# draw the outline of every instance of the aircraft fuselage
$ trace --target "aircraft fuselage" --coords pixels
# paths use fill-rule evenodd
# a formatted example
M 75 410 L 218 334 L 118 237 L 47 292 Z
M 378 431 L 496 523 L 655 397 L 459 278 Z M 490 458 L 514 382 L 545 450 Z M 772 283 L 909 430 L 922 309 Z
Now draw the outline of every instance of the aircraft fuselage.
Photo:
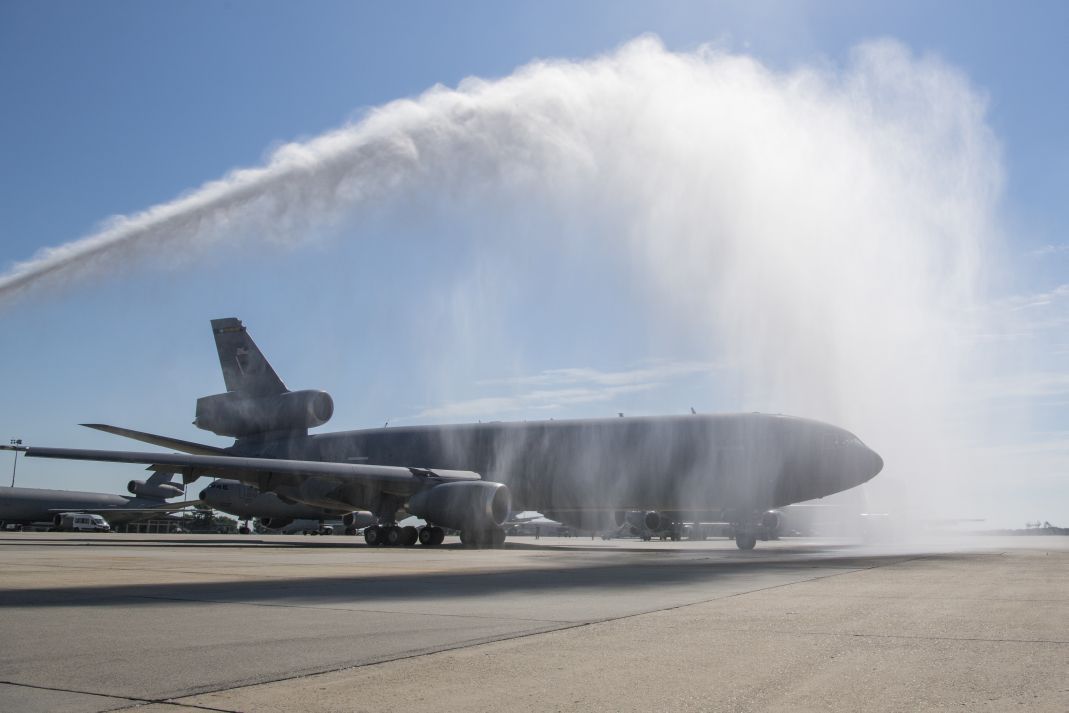
M 549 511 L 576 510 L 649 509 L 676 511 L 748 511 L 777 507 L 834 493 L 867 481 L 882 469 L 882 460 L 851 433 L 835 426 L 807 419 L 756 413 L 398 427 L 258 440 L 243 439 L 227 450 L 234 455 L 390 465 L 421 466 L 476 471 L 486 480 L 505 483 L 511 491 L 514 509 Z M 313 505 L 349 507 L 367 506 L 367 499 L 358 486 L 317 490 L 309 485 L 288 496 Z
M 50 522 L 58 512 L 67 511 L 76 512 L 87 510 L 97 512 L 109 509 L 146 508 L 160 505 L 164 500 L 132 497 L 106 493 L 15 487 L 0 487 L 0 522 L 26 524 Z M 111 524 L 119 524 L 145 518 L 145 513 L 114 512 L 116 513 L 102 513 Z

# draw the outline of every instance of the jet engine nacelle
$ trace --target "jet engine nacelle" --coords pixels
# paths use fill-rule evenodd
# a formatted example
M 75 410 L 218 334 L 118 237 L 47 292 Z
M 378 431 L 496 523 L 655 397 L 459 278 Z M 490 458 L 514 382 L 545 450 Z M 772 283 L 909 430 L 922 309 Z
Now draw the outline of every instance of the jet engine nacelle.
M 656 511 L 617 511 L 615 515 L 615 519 L 617 527 L 627 524 L 634 528 L 656 531 L 669 524 L 670 520 Z
M 260 523 L 264 528 L 275 530 L 282 529 L 293 522 L 295 518 L 266 517 L 268 518 L 261 518 Z
M 347 529 L 361 529 L 376 524 L 378 520 L 370 511 L 354 511 L 346 514 L 342 517 L 343 526 Z
M 238 438 L 273 431 L 308 429 L 327 423 L 333 414 L 334 405 L 331 396 L 327 392 L 316 390 L 303 390 L 274 395 L 257 397 L 231 391 L 197 399 L 195 425 L 218 435 Z
M 148 498 L 165 499 L 181 495 L 185 492 L 182 487 L 174 483 L 162 483 L 150 484 L 140 480 L 131 480 L 128 484 L 127 490 L 135 496 Z
M 408 512 L 433 524 L 456 530 L 482 532 L 501 527 L 508 520 L 511 510 L 511 494 L 504 484 L 481 481 L 477 482 L 467 481 L 441 484 L 415 494 L 409 500 L 407 508 Z
M 778 530 L 781 522 L 780 513 L 774 509 L 764 512 L 761 518 L 761 525 L 771 532 L 774 532 Z

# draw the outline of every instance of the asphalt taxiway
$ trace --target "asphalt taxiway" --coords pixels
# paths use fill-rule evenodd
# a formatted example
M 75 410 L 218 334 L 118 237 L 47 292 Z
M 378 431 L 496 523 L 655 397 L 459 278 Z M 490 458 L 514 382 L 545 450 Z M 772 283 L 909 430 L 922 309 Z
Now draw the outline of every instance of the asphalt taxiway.
M 727 541 L 649 543 L 558 538 L 514 539 L 502 550 L 467 550 L 455 544 L 436 549 L 371 549 L 351 538 L 103 535 L 0 533 L 0 711 L 386 711 L 393 710 L 478 711 L 704 711 L 1069 710 L 1069 538 L 976 538 L 969 541 L 947 540 L 922 549 L 861 549 L 826 540 L 783 539 L 742 553 Z

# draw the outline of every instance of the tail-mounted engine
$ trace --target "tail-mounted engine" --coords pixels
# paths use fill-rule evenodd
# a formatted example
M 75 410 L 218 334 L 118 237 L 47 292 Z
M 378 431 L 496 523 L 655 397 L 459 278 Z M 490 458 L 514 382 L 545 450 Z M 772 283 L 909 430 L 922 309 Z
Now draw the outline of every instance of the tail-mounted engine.
M 265 396 L 253 396 L 240 392 L 230 392 L 204 397 L 197 400 L 195 426 L 222 436 L 240 438 L 273 431 L 305 430 L 327 423 L 333 414 L 334 405 L 331 396 L 327 392 L 316 390 L 303 390 Z

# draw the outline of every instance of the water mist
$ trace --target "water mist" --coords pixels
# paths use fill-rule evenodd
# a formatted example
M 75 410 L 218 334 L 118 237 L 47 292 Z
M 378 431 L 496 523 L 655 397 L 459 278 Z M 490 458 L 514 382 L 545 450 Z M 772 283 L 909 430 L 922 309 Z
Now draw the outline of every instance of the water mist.
M 672 329 L 704 336 L 708 360 L 731 364 L 740 402 L 717 405 L 726 410 L 761 410 L 815 417 L 847 427 L 882 454 L 888 467 L 871 485 L 874 494 L 909 494 L 909 499 L 875 507 L 960 511 L 969 498 L 963 478 L 983 467 L 968 455 L 975 432 L 961 408 L 975 367 L 970 350 L 992 217 L 1002 180 L 998 146 L 984 120 L 984 101 L 961 74 L 934 58 L 918 58 L 893 41 L 858 46 L 845 67 L 809 66 L 778 72 L 747 56 L 712 49 L 670 53 L 654 38 L 640 38 L 607 55 L 585 61 L 541 61 L 494 81 L 473 79 L 373 110 L 362 120 L 311 140 L 282 146 L 260 167 L 237 170 L 174 201 L 109 223 L 94 235 L 46 251 L 0 275 L 0 303 L 75 279 L 107 276 L 117 267 L 147 256 L 200 254 L 220 242 L 263 236 L 273 242 L 298 243 L 308 231 L 355 215 L 382 200 L 427 192 L 476 212 L 485 204 L 540 206 L 582 220 L 593 249 L 624 257 L 619 262 Z M 555 234 L 542 237 L 548 249 L 565 249 Z M 534 280 L 517 273 L 516 283 L 534 288 Z

